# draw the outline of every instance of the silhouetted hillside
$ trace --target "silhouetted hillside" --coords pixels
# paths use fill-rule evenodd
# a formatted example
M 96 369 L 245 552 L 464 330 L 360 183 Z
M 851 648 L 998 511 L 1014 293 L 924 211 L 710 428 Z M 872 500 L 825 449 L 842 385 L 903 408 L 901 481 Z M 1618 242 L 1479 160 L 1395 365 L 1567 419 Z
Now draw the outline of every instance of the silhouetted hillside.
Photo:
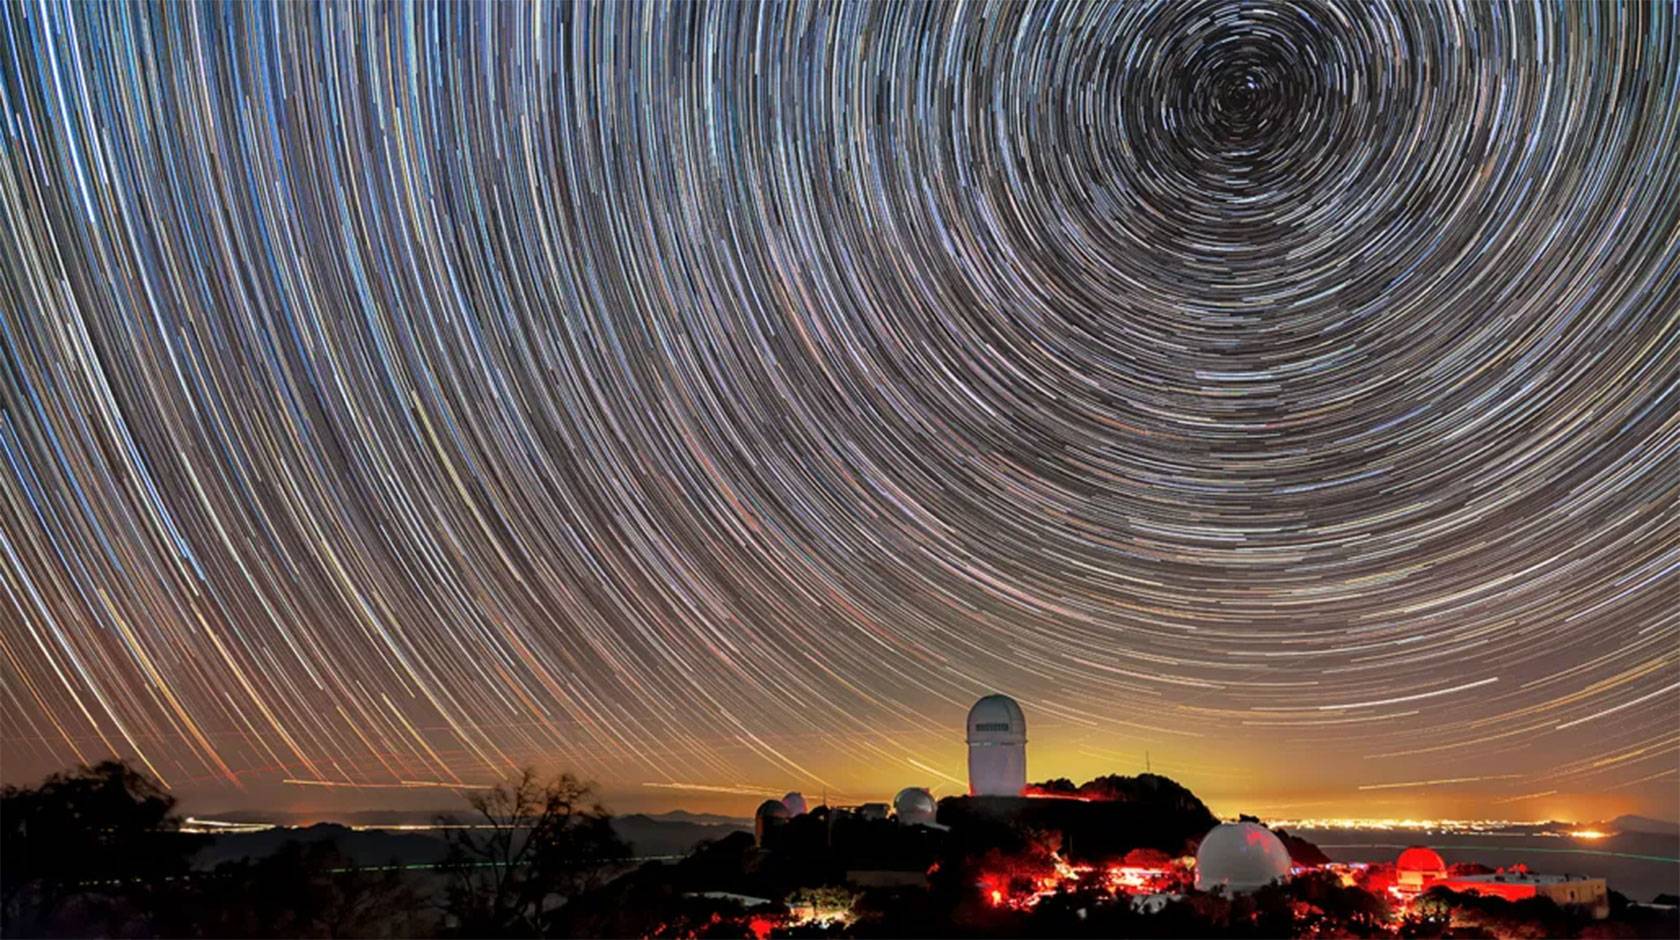
M 671 813 L 655 816 L 637 814 L 612 818 L 611 826 L 619 837 L 632 844 L 636 855 L 642 857 L 685 855 L 703 841 L 721 839 L 735 832 L 751 832 L 750 823 L 743 825 L 726 817 L 697 816 L 692 818 L 713 818 L 726 820 L 722 823 L 707 823 L 688 821 L 682 818 L 690 814 Z
M 1099 861 L 1121 857 L 1133 849 L 1148 848 L 1175 855 L 1192 853 L 1199 839 L 1219 821 L 1193 793 L 1171 779 L 1150 773 L 1133 777 L 1110 775 L 1076 786 L 1064 779 L 1031 786 L 1026 797 L 947 797 L 939 803 L 939 822 L 952 828 L 952 836 L 962 842 L 992 845 L 1010 852 L 1024 849 L 1031 833 L 1053 834 L 1065 858 L 1082 861 Z
M 1310 867 L 1325 865 L 1333 860 L 1314 843 L 1306 839 L 1289 833 L 1281 829 L 1273 829 L 1273 834 L 1277 836 L 1287 850 L 1293 863 L 1299 866 Z
M 1662 820 L 1636 815 L 1626 814 L 1614 818 L 1607 823 L 1597 824 L 1588 828 L 1596 828 L 1625 833 L 1633 832 L 1676 837 L 1680 837 L 1680 822 Z

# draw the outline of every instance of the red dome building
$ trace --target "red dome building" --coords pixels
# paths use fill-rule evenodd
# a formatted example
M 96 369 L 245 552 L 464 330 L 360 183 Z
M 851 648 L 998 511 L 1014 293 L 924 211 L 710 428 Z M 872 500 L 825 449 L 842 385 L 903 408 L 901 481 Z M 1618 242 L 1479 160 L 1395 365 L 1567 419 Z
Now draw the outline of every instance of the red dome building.
M 1396 885 L 1402 890 L 1414 892 L 1424 890 L 1430 883 L 1447 877 L 1446 863 L 1438 853 L 1426 846 L 1412 846 L 1402 851 L 1396 862 Z

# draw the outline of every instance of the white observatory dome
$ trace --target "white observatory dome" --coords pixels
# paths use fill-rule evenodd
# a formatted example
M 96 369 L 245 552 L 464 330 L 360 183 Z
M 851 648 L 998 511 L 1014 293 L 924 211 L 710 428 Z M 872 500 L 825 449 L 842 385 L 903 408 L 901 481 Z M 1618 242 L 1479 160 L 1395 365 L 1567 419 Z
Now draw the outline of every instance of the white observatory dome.
M 808 805 L 805 797 L 796 790 L 785 795 L 781 801 L 791 816 L 805 815 L 808 811 Z
M 1277 880 L 1288 878 L 1291 868 L 1291 861 L 1287 850 L 1277 836 L 1263 826 L 1250 822 L 1220 824 L 1209 831 L 1200 844 L 1196 858 L 1196 886 L 1198 890 L 1209 891 L 1222 886 L 1232 893 L 1251 891 Z
M 1026 785 L 1026 725 L 1023 711 L 1018 703 L 1008 696 L 993 694 L 982 698 L 970 709 L 966 724 L 966 740 L 969 750 L 969 776 L 970 794 L 978 796 L 1020 796 Z
M 906 787 L 898 792 L 893 801 L 894 809 L 899 825 L 918 825 L 929 826 L 934 824 L 937 814 L 937 804 L 929 790 L 919 787 Z
M 993 694 L 979 699 L 971 709 L 967 718 L 967 744 L 1026 744 L 1026 725 L 1023 711 L 1015 700 L 1005 695 Z

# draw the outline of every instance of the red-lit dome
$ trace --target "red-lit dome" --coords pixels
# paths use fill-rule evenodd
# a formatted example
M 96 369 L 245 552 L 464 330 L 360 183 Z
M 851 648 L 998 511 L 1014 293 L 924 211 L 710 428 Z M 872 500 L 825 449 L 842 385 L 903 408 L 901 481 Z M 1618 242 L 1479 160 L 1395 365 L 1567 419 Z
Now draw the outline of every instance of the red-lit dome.
M 1399 855 L 1396 864 L 1397 871 L 1408 872 L 1432 873 L 1445 872 L 1446 866 L 1441 856 L 1433 850 L 1423 846 L 1414 846 L 1406 849 Z

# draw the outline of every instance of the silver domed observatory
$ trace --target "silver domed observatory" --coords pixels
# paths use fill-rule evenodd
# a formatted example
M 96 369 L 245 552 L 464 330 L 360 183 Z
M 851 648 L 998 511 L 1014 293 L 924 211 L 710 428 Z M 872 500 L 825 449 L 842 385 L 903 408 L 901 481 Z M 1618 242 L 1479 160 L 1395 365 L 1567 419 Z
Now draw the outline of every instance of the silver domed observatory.
M 1020 796 L 1026 787 L 1026 725 L 1022 708 L 1013 698 L 995 693 L 978 700 L 967 715 L 966 739 L 968 745 L 969 793 L 976 796 Z
M 1219 824 L 1205 835 L 1196 854 L 1196 888 L 1207 892 L 1222 887 L 1232 893 L 1248 892 L 1289 877 L 1292 863 L 1286 847 L 1276 835 L 1261 825 L 1249 822 Z
M 937 812 L 937 804 L 929 790 L 919 787 L 906 787 L 898 792 L 894 800 L 894 810 L 899 824 L 908 826 L 912 825 L 931 826 L 935 823 Z

